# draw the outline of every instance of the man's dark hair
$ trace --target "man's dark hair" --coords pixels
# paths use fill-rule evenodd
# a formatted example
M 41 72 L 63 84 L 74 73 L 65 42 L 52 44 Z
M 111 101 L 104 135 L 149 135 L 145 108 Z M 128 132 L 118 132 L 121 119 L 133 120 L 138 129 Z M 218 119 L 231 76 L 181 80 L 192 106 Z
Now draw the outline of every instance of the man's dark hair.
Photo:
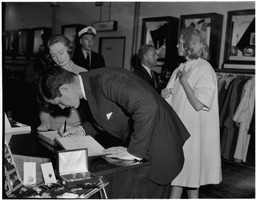
M 72 72 L 70 72 L 59 66 L 52 66 L 44 69 L 44 70 L 40 72 L 38 79 L 38 92 L 40 96 L 38 98 L 41 100 L 45 98 L 50 99 L 54 99 L 57 97 L 61 97 L 61 94 L 59 90 L 60 86 L 64 84 L 68 84 L 73 82 L 75 78 L 76 74 L 75 74 Z

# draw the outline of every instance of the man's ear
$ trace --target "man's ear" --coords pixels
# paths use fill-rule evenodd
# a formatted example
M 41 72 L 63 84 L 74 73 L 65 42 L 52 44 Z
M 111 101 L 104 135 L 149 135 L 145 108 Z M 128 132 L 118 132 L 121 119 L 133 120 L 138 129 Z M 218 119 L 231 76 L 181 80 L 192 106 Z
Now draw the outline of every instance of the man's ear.
M 68 85 L 64 84 L 60 86 L 59 90 L 62 95 L 67 94 L 71 93 L 70 92 L 70 87 L 69 89 Z
M 79 39 L 81 46 L 82 44 L 82 38 Z

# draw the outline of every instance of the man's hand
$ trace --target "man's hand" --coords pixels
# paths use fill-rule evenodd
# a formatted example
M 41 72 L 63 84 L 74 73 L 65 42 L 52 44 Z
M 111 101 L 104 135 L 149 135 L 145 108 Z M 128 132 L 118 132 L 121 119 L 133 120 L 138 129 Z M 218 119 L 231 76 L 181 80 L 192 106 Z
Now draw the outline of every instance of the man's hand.
M 104 152 L 106 155 L 106 157 L 110 157 L 126 160 L 132 160 L 139 159 L 133 156 L 134 155 L 129 154 L 126 147 L 119 146 L 117 147 L 112 147 L 104 150 Z
M 48 131 L 50 128 L 50 123 L 41 123 L 41 125 L 36 129 L 39 131 Z
M 66 131 L 64 133 L 64 125 L 59 129 L 58 133 L 59 131 L 59 133 L 62 137 L 71 136 L 84 135 L 84 133 L 81 127 L 77 126 L 79 127 L 72 127 L 67 125 L 66 127 Z

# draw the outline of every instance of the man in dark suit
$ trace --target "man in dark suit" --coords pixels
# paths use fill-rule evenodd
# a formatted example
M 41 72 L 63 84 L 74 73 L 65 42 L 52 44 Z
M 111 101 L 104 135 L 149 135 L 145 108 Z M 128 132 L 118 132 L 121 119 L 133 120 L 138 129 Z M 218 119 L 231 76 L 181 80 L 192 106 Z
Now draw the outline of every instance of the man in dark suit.
M 159 87 L 158 84 L 159 81 L 157 72 L 151 69 L 153 69 L 157 64 L 157 60 L 158 56 L 155 47 L 151 45 L 143 45 L 139 50 L 138 56 L 140 60 L 140 64 L 136 66 L 135 67 L 133 73 L 135 74 L 144 80 L 148 83 L 153 87 L 154 87 L 157 92 L 159 93 L 161 92 Z
M 93 51 L 92 50 L 94 44 L 94 40 L 96 35 L 96 30 L 92 27 L 89 26 L 85 28 L 78 32 L 79 39 L 81 46 L 81 47 L 76 48 L 72 59 L 74 63 L 78 65 L 79 66 L 86 68 L 88 70 L 103 67 L 105 67 L 105 62 L 103 56 Z
M 64 109 L 66 107 L 78 108 L 81 99 L 87 100 L 95 126 L 124 141 L 129 141 L 128 146 L 118 147 L 112 147 L 105 150 L 106 156 L 129 160 L 137 159 L 138 160 L 145 159 L 151 161 L 148 177 L 148 198 L 162 198 L 164 187 L 169 186 L 171 182 L 179 173 L 183 166 L 184 160 L 182 146 L 188 138 L 189 134 L 177 115 L 165 100 L 150 86 L 146 82 L 127 70 L 113 67 L 101 68 L 77 75 L 56 66 L 45 69 L 39 76 L 39 90 L 44 99 L 49 103 L 57 105 Z M 77 127 L 71 127 L 67 126 L 64 136 L 85 134 L 94 136 L 96 132 L 92 128 L 90 123 L 86 122 Z M 63 132 L 63 126 L 60 131 Z

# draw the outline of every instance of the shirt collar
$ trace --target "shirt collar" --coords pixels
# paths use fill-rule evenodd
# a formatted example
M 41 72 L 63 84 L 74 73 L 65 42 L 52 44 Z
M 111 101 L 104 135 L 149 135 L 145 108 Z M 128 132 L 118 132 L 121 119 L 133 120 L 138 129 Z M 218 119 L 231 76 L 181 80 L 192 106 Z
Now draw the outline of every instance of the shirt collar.
M 147 71 L 151 77 L 151 73 L 150 70 L 151 72 L 150 68 L 149 68 L 143 64 L 141 64 Z
M 82 91 L 83 98 L 86 100 L 86 98 L 84 86 L 83 81 L 80 75 L 78 75 L 81 89 Z
M 81 48 L 83 54 L 86 55 L 87 55 L 88 52 L 90 56 L 91 55 L 91 51 L 87 51 L 83 48 Z

